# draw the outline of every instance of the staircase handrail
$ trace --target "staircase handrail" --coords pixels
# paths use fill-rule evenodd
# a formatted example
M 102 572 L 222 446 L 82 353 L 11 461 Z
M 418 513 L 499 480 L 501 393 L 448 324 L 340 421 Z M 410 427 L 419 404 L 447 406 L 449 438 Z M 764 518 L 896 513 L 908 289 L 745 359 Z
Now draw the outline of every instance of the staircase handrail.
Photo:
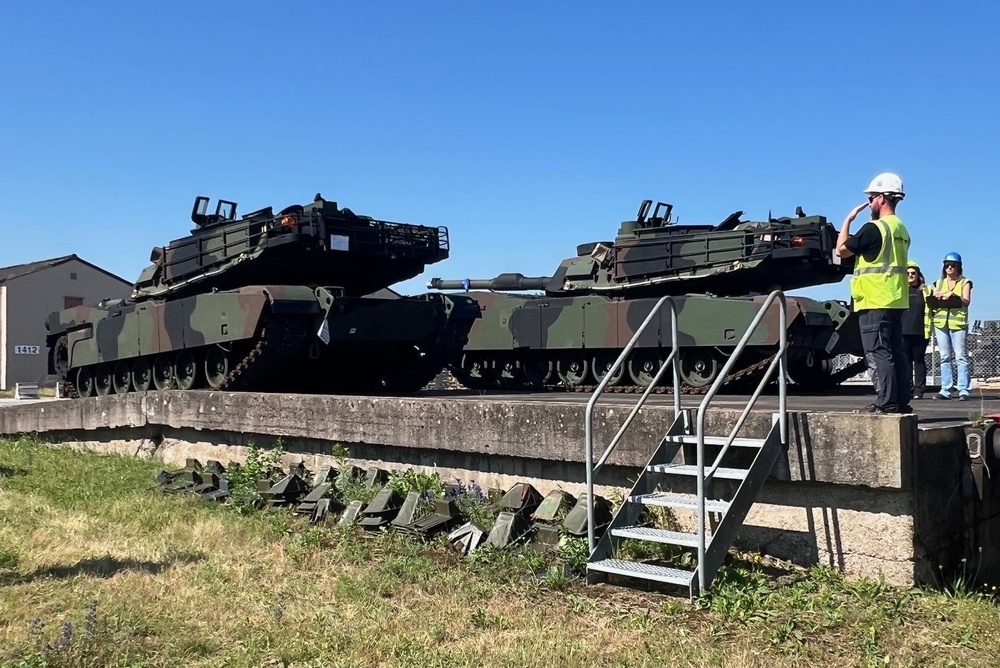
M 716 379 L 699 404 L 696 421 L 697 457 L 697 493 L 698 537 L 697 554 L 699 586 L 703 592 L 707 589 L 704 567 L 705 557 L 705 484 L 708 476 L 714 474 L 723 456 L 734 440 L 736 434 L 745 421 L 774 370 L 776 365 L 780 368 L 779 379 L 779 426 L 782 445 L 787 445 L 787 431 L 786 419 L 787 405 L 786 382 L 787 332 L 787 301 L 782 290 L 774 290 L 767 296 L 757 314 L 734 349 Z M 740 354 L 775 300 L 780 301 L 779 316 L 779 348 L 765 374 L 715 461 L 707 477 L 705 473 L 705 414 L 708 406 L 721 387 Z
M 664 296 L 659 299 L 632 337 L 612 366 L 607 371 L 587 403 L 585 417 L 585 447 L 588 514 L 588 536 L 589 552 L 593 553 L 596 545 L 594 524 L 595 516 L 593 482 L 594 474 L 604 464 L 643 405 L 650 394 L 660 381 L 668 365 L 673 368 L 673 379 L 674 417 L 680 413 L 680 386 L 678 360 L 678 314 L 676 302 L 672 296 Z M 622 365 L 636 344 L 638 339 L 666 302 L 670 306 L 671 353 L 663 362 L 656 374 L 596 464 L 593 463 L 593 417 L 594 407 L 615 373 Z

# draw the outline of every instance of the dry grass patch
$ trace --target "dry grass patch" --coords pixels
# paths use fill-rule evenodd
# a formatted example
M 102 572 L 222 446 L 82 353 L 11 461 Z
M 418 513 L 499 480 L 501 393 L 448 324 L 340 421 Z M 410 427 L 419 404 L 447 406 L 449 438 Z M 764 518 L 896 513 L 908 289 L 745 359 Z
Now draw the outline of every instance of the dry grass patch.
M 891 666 L 993 666 L 1000 648 L 998 612 L 989 596 L 959 591 L 957 595 L 902 591 L 869 580 L 847 581 L 826 568 L 803 573 L 799 582 L 779 587 L 758 565 L 737 562 L 730 566 L 712 597 L 697 602 L 610 587 L 588 587 L 564 573 L 559 557 L 515 551 L 481 551 L 462 559 L 439 541 L 425 546 L 401 535 L 314 527 L 284 512 L 245 514 L 185 497 L 163 495 L 153 488 L 156 462 L 74 452 L 27 441 L 0 442 L 0 666 L 661 666 L 665 665 L 755 667 L 830 665 Z

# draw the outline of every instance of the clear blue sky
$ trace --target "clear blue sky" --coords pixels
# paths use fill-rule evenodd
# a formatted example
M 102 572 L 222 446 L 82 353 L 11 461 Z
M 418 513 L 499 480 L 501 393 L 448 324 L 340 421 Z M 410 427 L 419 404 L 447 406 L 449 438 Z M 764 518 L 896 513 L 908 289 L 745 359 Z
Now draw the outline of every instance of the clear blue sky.
M 489 277 L 508 270 L 546 276 L 582 242 L 612 238 L 620 221 L 633 217 L 641 198 L 671 201 L 681 222 L 716 223 L 736 209 L 753 218 L 792 214 L 796 205 L 839 224 L 876 172 L 897 171 L 909 195 L 898 211 L 913 235 L 912 256 L 933 276 L 948 250 L 962 253 L 967 274 L 975 281 L 973 319 L 1000 318 L 994 202 L 1000 155 L 997 127 L 1000 3 L 942 3 L 404 2 L 3 2 L 0 18 L 0 266 L 74 253 L 132 281 L 147 263 L 151 248 L 188 233 L 190 205 L 197 194 L 237 200 L 242 211 L 308 202 L 316 192 L 373 217 L 450 227 L 453 256 L 396 289 L 419 293 L 430 276 Z M 848 281 L 800 292 L 811 297 L 848 299 Z

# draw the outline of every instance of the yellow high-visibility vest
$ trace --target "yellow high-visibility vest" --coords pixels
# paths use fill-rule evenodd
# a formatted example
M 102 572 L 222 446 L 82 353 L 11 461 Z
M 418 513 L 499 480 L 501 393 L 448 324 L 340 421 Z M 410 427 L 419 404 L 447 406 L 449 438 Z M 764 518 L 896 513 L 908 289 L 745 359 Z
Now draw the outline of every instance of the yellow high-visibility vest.
M 927 299 L 931 294 L 933 288 L 925 283 L 921 288 L 922 296 L 924 300 L 924 338 L 929 340 L 931 338 L 933 329 L 932 314 L 932 310 L 927 303 Z
M 869 262 L 860 253 L 856 258 L 855 267 L 851 282 L 851 293 L 855 311 L 882 308 L 907 309 L 909 304 L 909 290 L 906 274 L 910 237 L 901 220 L 896 215 L 890 215 L 872 222 L 879 228 L 882 239 L 881 249 L 874 261 Z
M 968 308 L 964 306 L 952 308 L 935 308 L 932 320 L 934 328 L 945 330 L 959 330 L 967 328 L 968 322 Z M 970 281 L 964 277 L 958 280 L 951 291 L 947 290 L 947 278 L 942 278 L 935 282 L 935 287 L 939 292 L 946 293 L 950 292 L 961 297 L 965 286 Z

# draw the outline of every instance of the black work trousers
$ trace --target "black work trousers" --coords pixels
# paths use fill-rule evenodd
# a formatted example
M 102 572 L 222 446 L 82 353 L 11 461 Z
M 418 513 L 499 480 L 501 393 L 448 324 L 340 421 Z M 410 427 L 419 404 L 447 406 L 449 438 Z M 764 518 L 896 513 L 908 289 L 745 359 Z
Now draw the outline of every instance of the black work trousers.
M 885 412 L 898 412 L 902 409 L 909 410 L 909 403 L 911 395 L 911 372 L 904 353 L 901 319 L 904 309 L 870 309 L 859 312 L 859 322 L 862 344 L 871 374 L 876 393 L 875 406 Z
M 907 364 L 912 380 L 912 396 L 916 397 L 925 393 L 927 372 L 926 363 L 926 351 L 929 341 L 921 335 L 903 335 L 903 350 L 907 360 Z

